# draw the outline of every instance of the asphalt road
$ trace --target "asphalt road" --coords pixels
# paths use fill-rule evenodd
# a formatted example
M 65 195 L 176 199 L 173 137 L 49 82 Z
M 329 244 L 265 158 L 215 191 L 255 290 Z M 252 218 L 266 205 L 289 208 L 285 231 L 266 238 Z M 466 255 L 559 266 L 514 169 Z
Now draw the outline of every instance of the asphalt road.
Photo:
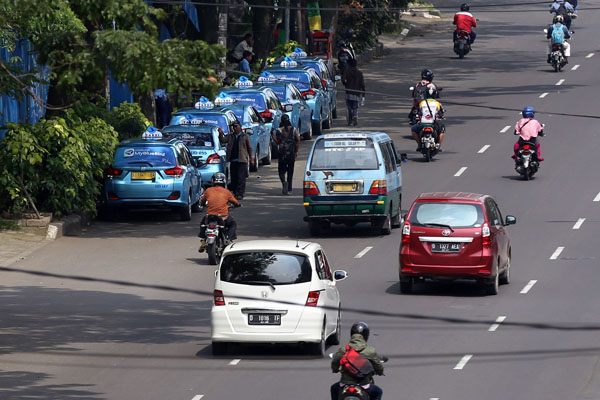
M 599 10 L 582 9 L 600 6 L 600 0 L 583 2 L 580 17 L 572 24 L 576 32 L 569 64 L 563 73 L 554 73 L 545 61 L 545 37 L 542 30 L 551 19 L 544 4 L 526 7 L 532 12 L 486 12 L 471 8 L 481 22 L 473 52 L 462 61 L 454 57 L 449 29 L 405 42 L 385 58 L 364 66 L 368 90 L 384 95 L 370 95 L 360 113 L 359 128 L 387 131 L 410 159 L 404 166 L 404 209 L 423 191 L 470 191 L 494 195 L 503 213 L 517 216 L 517 224 L 510 227 L 513 255 L 511 285 L 501 287 L 498 296 L 486 296 L 471 282 L 417 284 L 414 295 L 400 295 L 398 280 L 399 229 L 388 236 L 378 236 L 367 225 L 354 228 L 336 227 L 319 238 L 335 268 L 348 270 L 350 277 L 339 284 L 343 307 L 397 313 L 397 317 L 343 312 L 343 340 L 347 340 L 350 325 L 358 319 L 368 322 L 372 330 L 371 344 L 390 358 L 384 377 L 376 378 L 387 399 L 491 400 L 520 399 L 582 400 L 600 398 L 600 298 L 599 287 L 600 187 L 596 158 L 600 148 L 600 120 L 593 118 L 558 116 L 556 112 L 599 116 L 596 92 L 600 86 Z M 253 399 L 325 399 L 336 376 L 330 372 L 328 360 L 307 356 L 293 346 L 239 347 L 230 357 L 211 357 L 209 313 L 212 298 L 189 293 L 0 272 L 0 399 L 168 399 L 172 400 Z M 65 237 L 15 265 L 20 268 L 212 292 L 213 269 L 197 251 L 198 213 L 191 222 L 177 222 L 174 215 L 141 211 L 120 222 L 96 222 L 81 237 Z M 280 197 L 275 164 L 251 176 L 243 208 L 234 211 L 241 238 L 309 238 L 301 204 L 300 187 L 309 143 L 303 141 L 296 172 L 294 196 Z M 410 106 L 408 87 L 415 82 L 422 67 L 432 68 L 443 90 L 448 130 L 443 153 L 427 164 L 416 153 L 405 118 Z M 514 140 L 511 129 L 524 105 L 535 106 L 548 134 L 542 141 L 542 154 L 546 160 L 536 178 L 526 183 L 517 177 L 510 157 Z M 341 117 L 334 124 L 336 132 L 344 128 Z M 513 109 L 496 111 L 485 106 Z M 356 255 L 371 246 L 361 258 Z

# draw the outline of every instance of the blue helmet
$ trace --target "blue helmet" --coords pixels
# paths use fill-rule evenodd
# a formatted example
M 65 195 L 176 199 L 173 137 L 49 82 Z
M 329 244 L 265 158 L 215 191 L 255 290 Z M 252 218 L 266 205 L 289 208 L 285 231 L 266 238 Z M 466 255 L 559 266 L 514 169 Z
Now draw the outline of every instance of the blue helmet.
M 533 107 L 528 106 L 524 108 L 523 107 L 522 114 L 524 118 L 533 118 L 535 114 L 535 111 Z

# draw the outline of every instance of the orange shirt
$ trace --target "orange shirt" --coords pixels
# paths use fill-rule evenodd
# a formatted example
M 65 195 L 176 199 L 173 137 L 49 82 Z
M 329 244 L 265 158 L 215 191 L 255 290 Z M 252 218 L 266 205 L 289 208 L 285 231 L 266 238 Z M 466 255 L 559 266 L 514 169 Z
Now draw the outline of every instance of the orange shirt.
M 220 215 L 225 219 L 228 215 L 228 203 L 230 202 L 236 205 L 239 205 L 239 203 L 228 189 L 220 186 L 214 186 L 206 189 L 201 199 L 201 205 L 207 205 L 206 214 Z

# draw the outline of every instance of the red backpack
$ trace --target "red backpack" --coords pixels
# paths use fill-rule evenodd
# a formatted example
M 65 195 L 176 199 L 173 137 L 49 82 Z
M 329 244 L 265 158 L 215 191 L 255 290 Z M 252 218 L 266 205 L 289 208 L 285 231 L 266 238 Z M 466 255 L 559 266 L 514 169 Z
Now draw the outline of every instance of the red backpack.
M 343 370 L 355 378 L 359 379 L 363 379 L 370 376 L 374 373 L 374 369 L 370 361 L 364 357 L 358 352 L 353 348 L 348 345 L 345 347 L 346 351 L 340 360 L 340 365 Z

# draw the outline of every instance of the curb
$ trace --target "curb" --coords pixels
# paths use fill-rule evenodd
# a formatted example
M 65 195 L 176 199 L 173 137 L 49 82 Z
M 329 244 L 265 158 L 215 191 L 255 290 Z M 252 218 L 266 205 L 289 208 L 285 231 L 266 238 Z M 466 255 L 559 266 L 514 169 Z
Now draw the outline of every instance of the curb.
M 54 240 L 64 236 L 78 236 L 82 234 L 84 227 L 89 226 L 91 222 L 91 217 L 86 214 L 73 214 L 63 217 L 60 221 L 56 221 L 49 224 L 46 237 L 47 240 Z

